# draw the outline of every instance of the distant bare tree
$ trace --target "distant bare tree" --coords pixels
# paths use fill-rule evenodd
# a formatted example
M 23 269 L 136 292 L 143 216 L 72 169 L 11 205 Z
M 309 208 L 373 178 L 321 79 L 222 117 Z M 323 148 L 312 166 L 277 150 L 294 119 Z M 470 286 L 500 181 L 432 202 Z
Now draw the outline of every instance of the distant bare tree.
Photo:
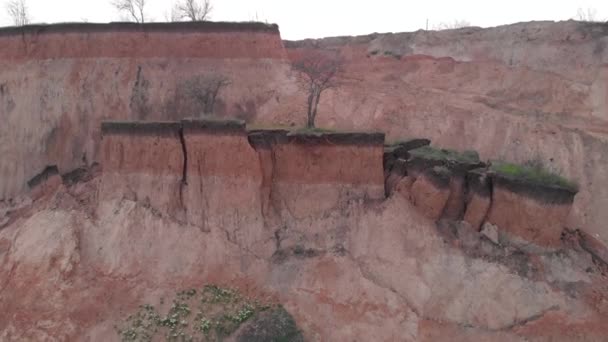
M 597 17 L 597 10 L 593 8 L 589 8 L 585 9 L 581 8 L 578 8 L 577 14 L 575 18 L 576 20 L 581 21 L 590 22 L 594 22 L 599 21 Z
M 177 91 L 182 93 L 185 98 L 192 100 L 200 112 L 196 114 L 203 115 L 207 115 L 214 114 L 214 109 L 217 98 L 221 90 L 231 84 L 228 78 L 220 74 L 214 73 L 209 74 L 203 74 L 195 76 L 185 81 L 178 87 Z
M 340 77 L 343 70 L 344 61 L 337 55 L 332 55 L 320 53 L 306 55 L 292 63 L 292 68 L 296 73 L 297 80 L 301 88 L 308 93 L 307 102 L 307 128 L 314 128 L 320 100 L 322 93 L 328 89 L 337 88 L 340 84 Z
M 178 22 L 182 20 L 182 18 L 177 9 L 175 5 L 171 10 L 170 12 L 165 12 L 164 17 L 165 17 L 165 21 L 170 22 Z
M 28 8 L 25 0 L 11 0 L 6 3 L 6 9 L 13 22 L 15 26 L 21 26 L 29 24 L 31 20 L 30 17 Z
M 173 18 L 186 19 L 192 21 L 204 21 L 209 20 L 213 8 L 210 0 L 180 0 L 175 6 L 174 10 L 172 12 L 172 21 L 178 21 Z
M 144 23 L 146 20 L 145 11 L 146 0 L 113 0 L 112 5 L 120 12 L 126 13 L 129 18 L 138 23 Z
M 455 29 L 467 27 L 471 26 L 471 23 L 465 20 L 455 20 L 452 22 L 442 22 L 434 27 L 436 31 L 437 30 L 440 30 Z

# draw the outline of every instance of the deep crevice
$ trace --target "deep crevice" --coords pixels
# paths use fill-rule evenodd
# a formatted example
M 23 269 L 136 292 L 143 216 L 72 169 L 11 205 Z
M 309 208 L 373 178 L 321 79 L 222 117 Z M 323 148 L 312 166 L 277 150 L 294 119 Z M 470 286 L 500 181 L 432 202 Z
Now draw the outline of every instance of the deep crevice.
M 481 222 L 481 226 L 479 227 L 479 231 L 483 230 L 483 227 L 485 223 L 486 223 L 491 211 L 494 204 L 494 186 L 493 182 L 492 177 L 488 177 L 486 181 L 487 181 L 487 188 L 489 192 L 489 202 L 490 202 L 483 218 Z
M 184 207 L 183 192 L 185 186 L 187 186 L 187 178 L 188 160 L 188 156 L 186 144 L 184 134 L 184 129 L 182 125 L 178 131 L 179 139 L 181 144 L 182 150 L 183 159 L 182 172 L 182 178 L 180 184 L 180 188 L 179 192 L 180 202 L 182 208 Z
M 181 145 L 182 149 L 183 159 L 182 180 L 181 181 L 183 185 L 187 185 L 187 175 L 188 157 L 186 144 L 184 134 L 184 130 L 181 126 L 178 132 Z

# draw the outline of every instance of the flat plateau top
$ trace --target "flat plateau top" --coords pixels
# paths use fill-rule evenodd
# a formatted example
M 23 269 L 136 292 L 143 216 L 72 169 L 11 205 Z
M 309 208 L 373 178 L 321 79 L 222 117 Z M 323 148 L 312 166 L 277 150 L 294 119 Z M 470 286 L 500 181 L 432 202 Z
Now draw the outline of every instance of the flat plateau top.
M 142 24 L 130 22 L 112 22 L 110 23 L 69 23 L 47 24 L 35 24 L 23 26 L 0 27 L 0 36 L 7 36 L 19 34 L 73 33 L 93 33 L 116 32 L 170 32 L 178 33 L 197 32 L 260 32 L 279 33 L 279 27 L 275 24 L 269 24 L 257 22 L 172 22 L 168 23 L 160 22 L 148 23 Z

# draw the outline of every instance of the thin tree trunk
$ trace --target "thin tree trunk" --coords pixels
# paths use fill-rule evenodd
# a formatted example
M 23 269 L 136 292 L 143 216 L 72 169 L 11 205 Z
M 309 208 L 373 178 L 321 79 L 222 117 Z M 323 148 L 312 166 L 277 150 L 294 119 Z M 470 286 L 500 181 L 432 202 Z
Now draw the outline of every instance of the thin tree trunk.
M 314 119 L 312 111 L 313 107 L 314 95 L 314 91 L 311 91 L 308 97 L 307 117 L 307 128 L 313 128 L 314 126 Z
M 320 100 L 321 92 L 319 89 L 316 94 L 316 98 L 314 102 L 311 118 L 312 118 L 312 126 L 310 127 L 315 127 L 315 123 L 317 112 L 318 105 Z

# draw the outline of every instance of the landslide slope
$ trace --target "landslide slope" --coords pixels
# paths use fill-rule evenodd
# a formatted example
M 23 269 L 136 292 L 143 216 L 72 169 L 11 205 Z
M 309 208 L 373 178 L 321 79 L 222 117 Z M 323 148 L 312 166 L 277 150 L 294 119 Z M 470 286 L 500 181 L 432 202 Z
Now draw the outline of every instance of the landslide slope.
M 117 328 L 143 303 L 160 307 L 181 290 L 200 289 L 205 283 L 237 288 L 250 297 L 283 304 L 309 341 L 522 341 L 603 341 L 607 335 L 608 296 L 606 269 L 578 247 L 532 255 L 520 250 L 494 244 L 466 225 L 451 223 L 437 226 L 418 212 L 403 196 L 395 195 L 386 200 L 356 199 L 336 202 L 319 214 L 314 202 L 298 208 L 301 218 L 267 217 L 258 202 L 249 203 L 251 208 L 258 207 L 257 217 L 234 216 L 228 225 L 212 221 L 204 227 L 189 224 L 167 215 L 137 193 L 116 198 L 104 197 L 99 189 L 105 180 L 95 172 L 84 171 L 78 179 L 67 180 L 48 189 L 33 203 L 24 203 L 9 214 L 10 220 L 0 232 L 0 338 L 4 341 L 44 340 L 112 341 L 119 339 Z M 201 204 L 213 200 L 218 207 L 225 203 L 221 194 L 202 193 Z M 215 180 L 226 189 L 237 183 L 228 176 Z M 285 192 L 276 202 L 287 201 L 299 194 Z M 326 183 L 328 191 L 340 191 L 340 184 Z
M 578 181 L 581 191 L 577 197 L 571 219 L 571 225 L 585 230 L 607 243 L 608 235 L 604 222 L 608 221 L 608 212 L 604 209 L 608 202 L 608 172 L 604 166 L 608 164 L 608 26 L 601 23 L 566 22 L 529 22 L 484 29 L 475 27 L 452 30 L 381 34 L 284 42 L 291 59 L 295 59 L 304 54 L 324 49 L 340 51 L 345 59 L 346 80 L 339 90 L 327 93 L 321 101 L 318 119 L 321 126 L 382 129 L 389 138 L 416 137 L 430 138 L 435 145 L 449 148 L 478 150 L 483 159 L 505 159 L 518 162 L 541 160 L 546 167 Z

